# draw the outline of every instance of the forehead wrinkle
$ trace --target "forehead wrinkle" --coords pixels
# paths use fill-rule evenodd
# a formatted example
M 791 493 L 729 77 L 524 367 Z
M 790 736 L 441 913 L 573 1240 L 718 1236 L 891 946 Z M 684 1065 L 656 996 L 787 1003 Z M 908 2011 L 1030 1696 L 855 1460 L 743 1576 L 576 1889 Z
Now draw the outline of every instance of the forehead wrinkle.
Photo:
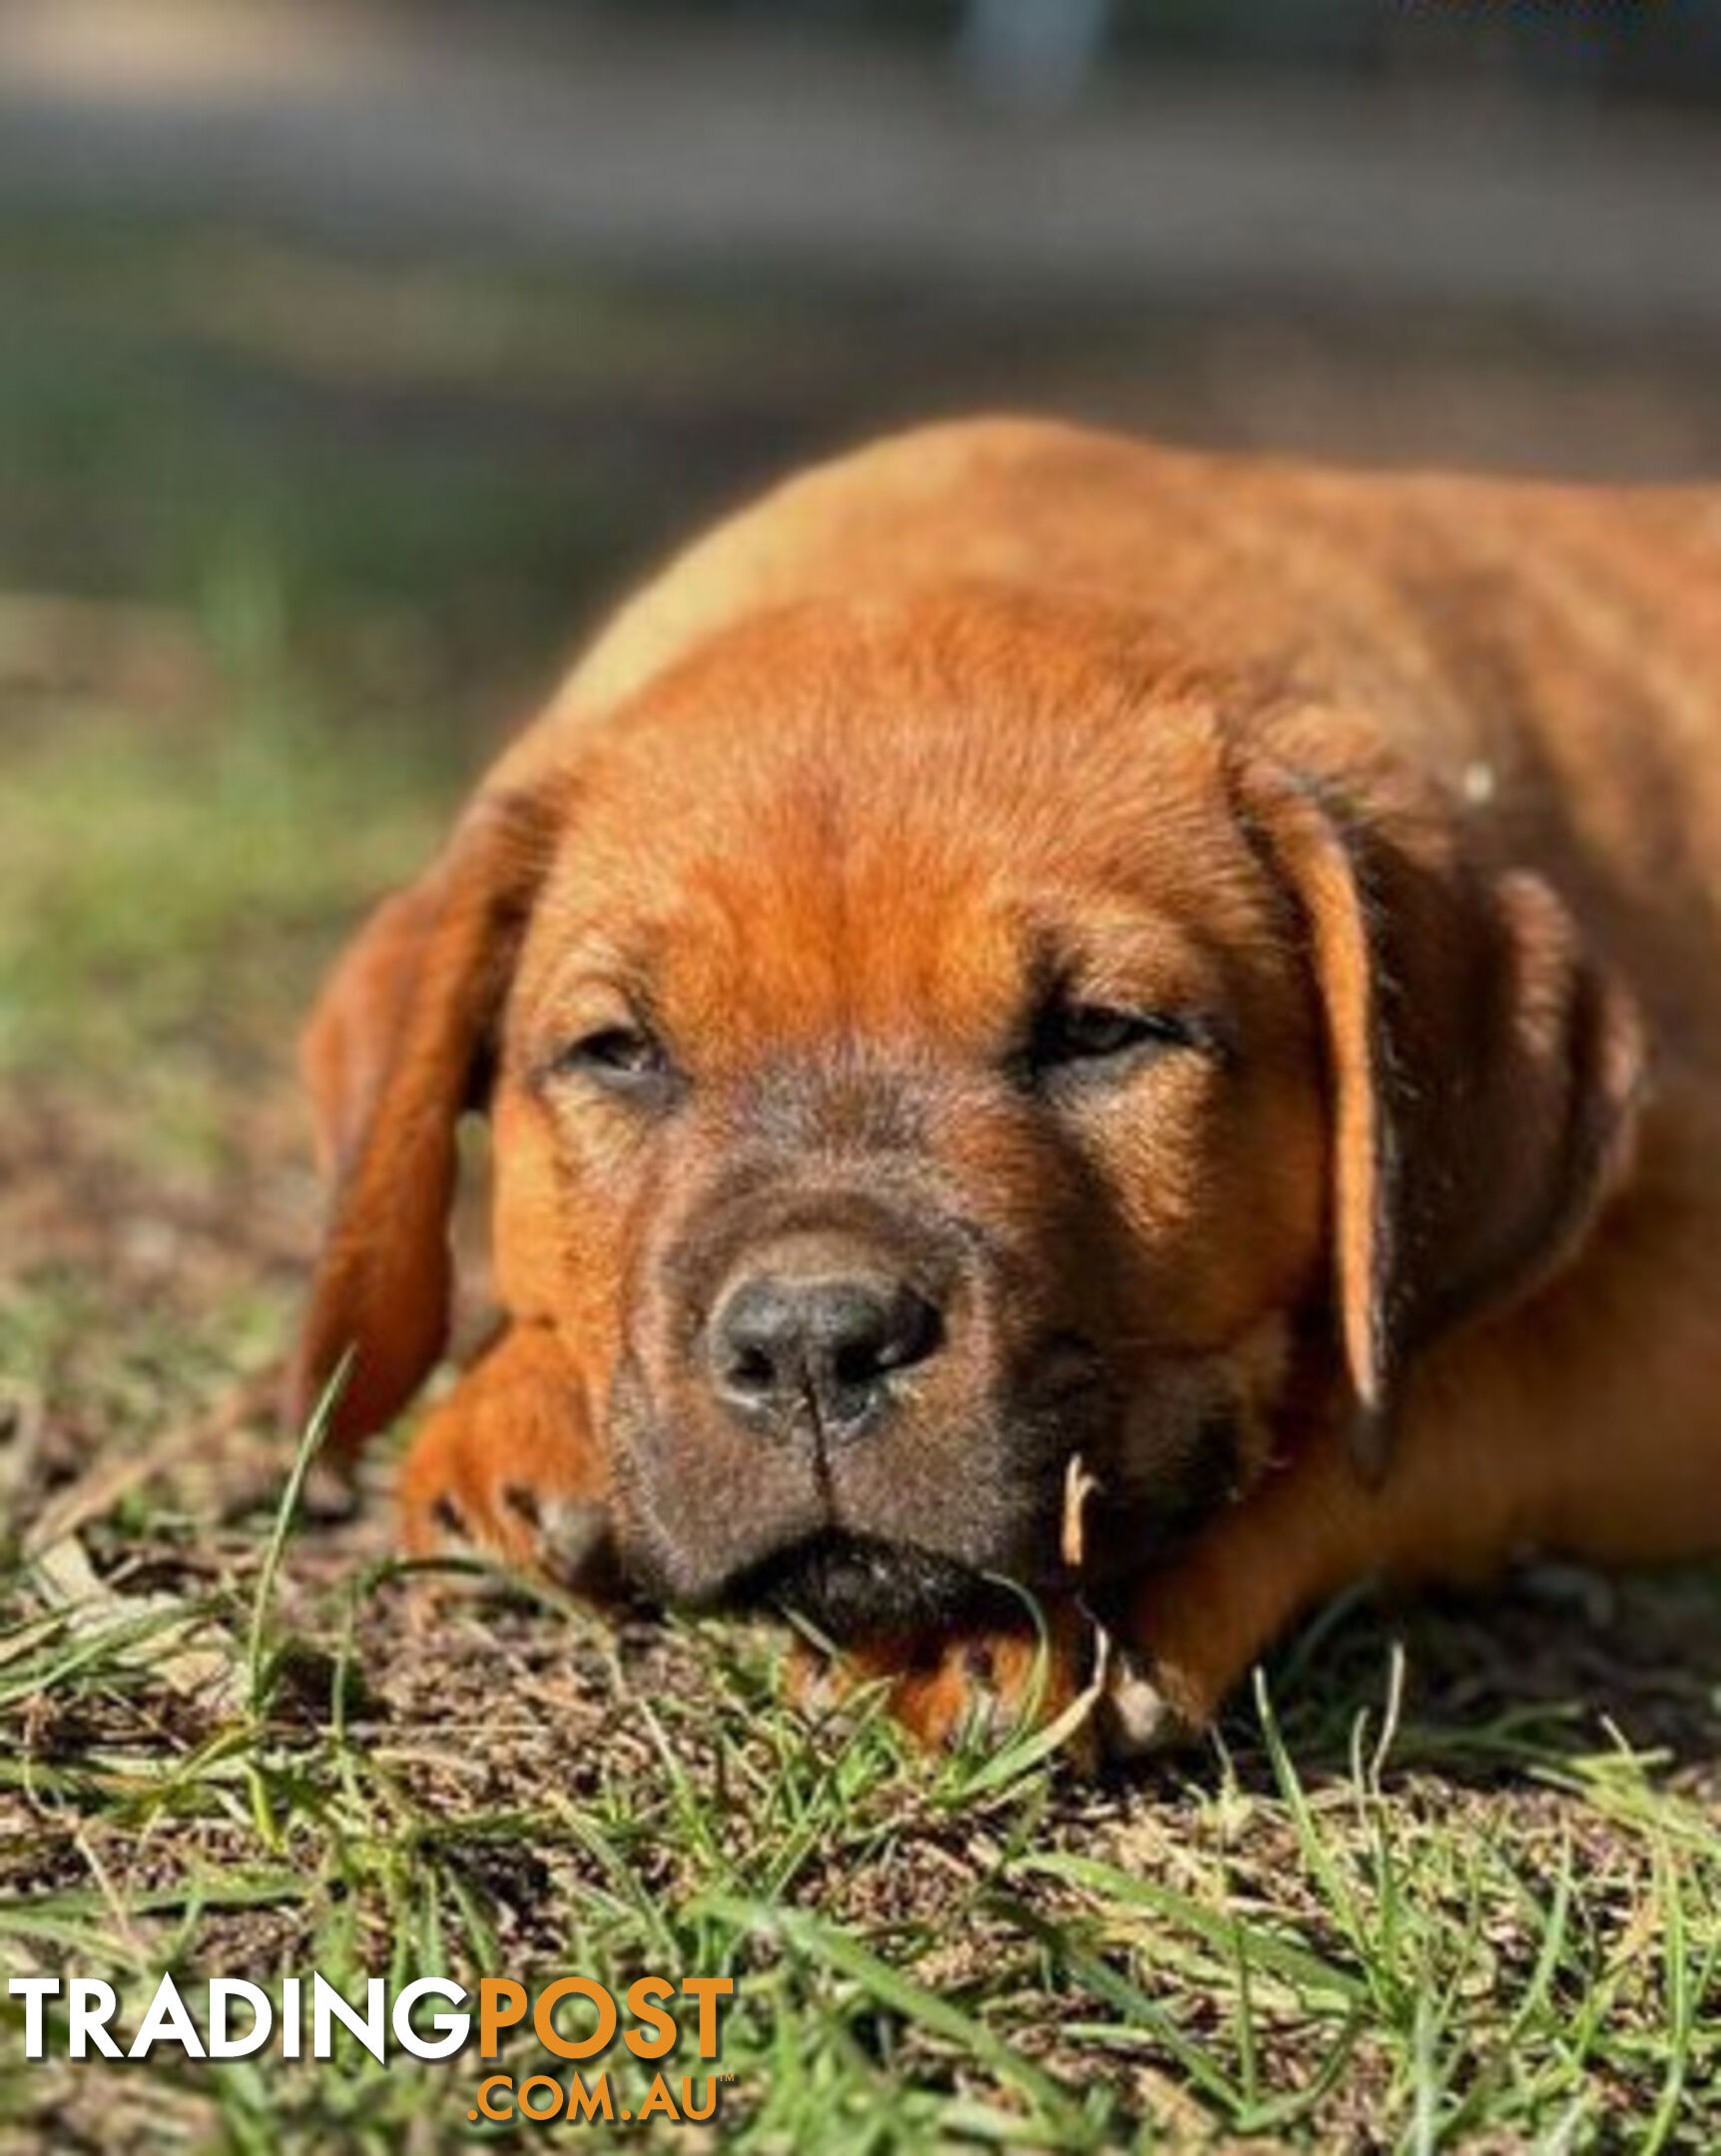
M 1157 910 L 1195 920 L 1232 909 L 1219 887 L 1233 869 L 1214 831 L 1207 716 L 1185 702 L 1119 722 L 1143 691 L 1131 668 L 1103 694 L 1072 660 L 1051 684 L 956 635 L 898 651 L 887 667 L 862 648 L 846 669 L 824 664 L 803 681 L 775 649 L 771 674 L 706 675 L 701 699 L 677 706 L 674 741 L 644 713 L 604 759 L 609 786 L 593 789 L 590 869 L 578 882 L 583 908 L 622 920 L 636 907 L 656 917 L 649 957 L 664 967 L 660 998 L 672 1025 L 735 1056 L 774 1038 L 880 1034 L 971 1039 L 1017 1018 L 1027 992 L 1023 900 L 1068 923 L 1097 906 Z M 1019 724 L 1023 704 L 1048 705 L 1031 725 Z
M 687 1024 L 737 1048 L 760 1041 L 941 1031 L 966 1023 L 982 979 L 995 1000 L 1001 966 L 1016 964 L 1001 923 L 986 921 L 994 905 L 991 875 L 960 814 L 915 814 L 874 768 L 846 766 L 835 749 L 828 759 L 802 758 L 737 808 L 724 839 L 707 830 L 698 845 L 674 848 L 663 869 L 674 878 L 673 897 L 665 906 L 662 949 L 669 980 L 665 999 Z
M 648 1015 L 656 1002 L 656 984 L 661 974 L 661 955 L 668 942 L 667 930 L 654 919 L 631 920 L 625 935 L 615 933 L 607 924 L 581 924 L 555 937 L 541 968 L 537 993 L 549 1005 L 572 1002 L 592 992 L 613 991 Z
M 943 877 L 941 889 L 896 867 L 872 874 L 853 859 L 803 856 L 735 872 L 719 868 L 700 878 L 699 905 L 667 939 L 668 1002 L 687 1019 L 749 1049 L 802 1040 L 831 1042 L 961 1036 L 986 1019 L 1001 992 L 1012 995 L 1020 967 L 1013 939 L 954 878 Z

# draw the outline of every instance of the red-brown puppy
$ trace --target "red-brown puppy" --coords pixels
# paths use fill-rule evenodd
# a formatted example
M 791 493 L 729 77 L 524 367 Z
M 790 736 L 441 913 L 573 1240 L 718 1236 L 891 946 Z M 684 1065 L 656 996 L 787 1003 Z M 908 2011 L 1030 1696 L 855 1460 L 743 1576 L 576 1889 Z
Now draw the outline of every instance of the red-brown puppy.
M 1019 1694 L 1032 1633 L 998 1577 L 1029 1585 L 1052 1616 L 1055 1705 L 1084 1680 L 1094 1615 L 1109 1629 L 1113 1738 L 1198 1723 L 1298 1607 L 1364 1571 L 1469 1576 L 1533 1547 L 1634 1558 L 1721 1544 L 1721 493 L 1603 493 L 1212 460 L 1049 425 L 992 421 L 910 434 L 802 478 L 692 550 L 622 615 L 481 791 L 436 866 L 374 915 L 336 972 L 308 1033 L 306 1067 L 336 1194 L 297 1368 L 300 1413 L 351 1348 L 334 1433 L 349 1448 L 404 1406 L 444 1345 L 456 1119 L 486 1105 L 494 1128 L 496 1265 L 508 1329 L 419 1429 L 401 1483 L 409 1548 L 464 1542 L 579 1583 L 613 1561 L 665 1599 L 792 1604 L 885 1675 L 907 1720 L 935 1739 L 984 1694 Z M 1072 1534 L 1071 1462 L 1096 1485 Z

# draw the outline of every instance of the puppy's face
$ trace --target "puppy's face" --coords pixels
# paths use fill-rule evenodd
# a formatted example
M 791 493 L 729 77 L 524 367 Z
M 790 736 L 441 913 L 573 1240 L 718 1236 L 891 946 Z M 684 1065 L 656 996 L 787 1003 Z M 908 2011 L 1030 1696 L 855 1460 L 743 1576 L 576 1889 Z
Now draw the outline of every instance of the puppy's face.
M 1250 1476 L 1286 1373 L 1290 1323 L 1322 1276 L 1328 1151 L 1314 1003 L 1281 893 L 1240 824 L 1212 709 L 1119 632 L 962 607 L 875 616 L 824 609 L 727 639 L 662 683 L 582 750 L 512 976 L 494 1093 L 499 1283 L 511 1311 L 555 1325 L 609 1455 L 621 1541 L 634 1571 L 659 1593 L 700 1603 L 783 1596 L 840 1637 L 949 1616 L 987 1574 L 1054 1583 L 1072 1454 L 1101 1484 L 1088 1569 L 1135 1563 Z
M 883 1634 L 958 1615 L 994 1573 L 1039 1586 L 1135 1571 L 1322 1414 L 1341 1415 L 1365 1473 L 1383 1472 L 1392 1408 L 1416 1356 L 1440 1335 L 1527 1292 L 1576 1252 L 1628 1159 L 1645 1052 L 1634 1004 L 1545 881 L 1490 858 L 1434 777 L 1404 763 L 1365 715 L 1198 682 L 1130 616 L 966 588 L 887 605 L 809 604 L 726 633 L 596 728 L 552 714 L 502 767 L 431 871 L 377 910 L 336 971 L 307 1032 L 304 1060 L 336 1196 L 293 1375 L 297 1415 L 344 1369 L 328 1427 L 348 1447 L 408 1401 L 445 1342 L 456 1122 L 485 1097 L 494 1116 L 498 1279 L 512 1318 L 553 1332 L 571 1391 L 533 1400 L 520 1429 L 469 1431 L 485 1473 L 550 1442 L 595 1470 L 634 1573 L 664 1595 L 701 1602 L 786 1598 L 837 1635 Z M 1083 1534 L 1062 1532 L 1075 1456 L 1099 1489 Z

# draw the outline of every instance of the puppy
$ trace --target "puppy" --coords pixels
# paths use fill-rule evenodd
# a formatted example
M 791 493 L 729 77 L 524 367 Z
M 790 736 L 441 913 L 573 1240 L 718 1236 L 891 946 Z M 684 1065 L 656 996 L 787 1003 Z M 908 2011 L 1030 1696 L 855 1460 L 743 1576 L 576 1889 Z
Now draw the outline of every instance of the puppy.
M 1601 492 L 1208 459 L 1058 426 L 998 419 L 915 432 L 803 476 L 694 547 L 623 612 L 479 791 L 438 863 L 374 914 L 338 965 L 309 1027 L 303 1060 L 334 1196 L 292 1387 L 301 1417 L 350 1351 L 331 1441 L 348 1452 L 403 1409 L 444 1348 L 456 1123 L 489 1113 L 502 1337 L 420 1424 L 399 1481 L 407 1548 L 472 1547 L 592 1590 L 618 1574 L 665 1602 L 796 1608 L 937 1742 L 988 1707 L 1051 1714 L 1089 1688 L 1117 1745 L 1196 1728 L 1295 1612 L 1364 1572 L 1469 1578 L 1537 1547 L 1608 1560 L 1666 1556 L 1721 1544 L 1721 492 Z

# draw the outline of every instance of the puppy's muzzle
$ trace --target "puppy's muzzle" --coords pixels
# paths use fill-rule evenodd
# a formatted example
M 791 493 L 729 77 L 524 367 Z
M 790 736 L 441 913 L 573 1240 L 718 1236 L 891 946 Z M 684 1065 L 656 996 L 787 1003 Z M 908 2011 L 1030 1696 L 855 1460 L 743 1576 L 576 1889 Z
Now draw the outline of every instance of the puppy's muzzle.
M 827 1639 L 840 1644 L 963 1623 L 1004 1625 L 1022 1617 L 1024 1604 L 1000 1580 L 923 1549 L 828 1530 L 776 1554 L 734 1585 L 732 1599 L 741 1608 L 764 1602 L 811 1623 Z
M 945 1339 L 942 1312 L 913 1284 L 865 1246 L 801 1235 L 753 1254 L 745 1271 L 725 1290 L 712 1317 L 708 1338 L 710 1384 L 719 1404 L 734 1419 L 766 1436 L 810 1435 L 823 1445 L 850 1441 L 882 1423 L 900 1395 L 906 1374 L 938 1352 Z

